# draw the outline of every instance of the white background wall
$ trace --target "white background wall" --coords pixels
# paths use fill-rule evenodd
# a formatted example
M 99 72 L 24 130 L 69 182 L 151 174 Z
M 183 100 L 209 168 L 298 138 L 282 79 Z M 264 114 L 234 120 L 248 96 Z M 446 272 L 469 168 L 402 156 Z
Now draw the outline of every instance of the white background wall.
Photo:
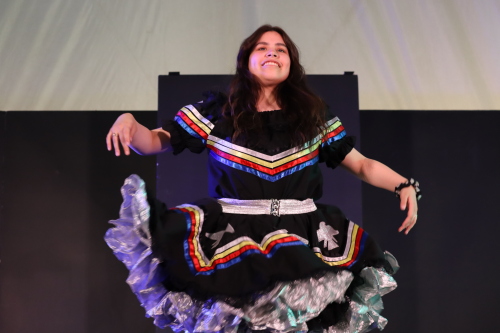
M 157 106 L 157 75 L 179 70 L 183 74 L 229 74 L 234 72 L 235 58 L 240 42 L 261 24 L 269 23 L 283 27 L 301 49 L 303 64 L 309 74 L 338 74 L 352 70 L 359 76 L 361 109 L 406 110 L 500 110 L 500 0 L 272 0 L 15 0 L 0 0 L 0 110 L 155 110 Z

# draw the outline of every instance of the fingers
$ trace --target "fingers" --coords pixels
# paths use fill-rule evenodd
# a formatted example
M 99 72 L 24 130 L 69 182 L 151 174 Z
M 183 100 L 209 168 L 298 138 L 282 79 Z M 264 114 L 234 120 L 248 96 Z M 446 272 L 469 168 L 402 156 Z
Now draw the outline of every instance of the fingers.
M 417 213 L 418 209 L 417 204 L 415 193 L 413 191 L 401 196 L 401 207 L 407 207 L 408 209 L 407 217 L 406 218 L 398 230 L 399 232 L 403 231 L 407 235 L 410 231 L 415 225 L 418 217 Z
M 106 137 L 106 142 L 107 150 L 110 151 L 111 151 L 112 147 L 111 140 L 112 133 L 110 132 L 109 132 Z
M 128 138 L 131 136 L 126 134 L 128 132 L 124 131 L 121 131 L 125 134 L 121 134 L 118 132 L 113 132 L 112 130 L 107 134 L 106 139 L 106 143 L 108 151 L 110 151 L 114 149 L 116 157 L 121 155 L 121 151 L 120 146 L 120 144 L 122 148 L 125 155 L 130 155 L 130 149 L 128 145 L 130 140 Z
M 113 146 L 115 151 L 115 155 L 118 156 L 120 156 L 119 136 L 119 134 L 115 132 L 112 132 L 111 134 L 111 138 Z
M 125 155 L 130 155 L 130 151 L 126 137 L 128 137 L 128 136 L 127 132 L 124 133 L 120 135 L 117 135 L 123 148 Z
M 410 231 L 415 225 L 417 221 L 418 216 L 417 214 L 413 214 L 415 215 L 408 216 L 398 230 L 399 232 L 404 231 L 405 234 L 407 235 Z
M 108 151 L 114 150 L 116 156 L 120 156 L 122 148 L 125 155 L 130 155 L 130 150 L 129 146 L 131 143 L 135 130 L 135 119 L 130 113 L 126 113 L 119 116 L 111 128 L 106 137 L 106 143 Z

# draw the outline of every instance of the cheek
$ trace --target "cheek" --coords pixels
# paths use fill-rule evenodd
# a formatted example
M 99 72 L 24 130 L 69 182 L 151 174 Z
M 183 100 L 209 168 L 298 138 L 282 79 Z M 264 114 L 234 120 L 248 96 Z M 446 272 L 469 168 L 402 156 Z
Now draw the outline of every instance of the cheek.
M 256 68 L 257 61 L 256 60 L 254 57 L 250 57 L 249 60 L 248 64 L 248 68 L 251 70 Z
M 287 75 L 290 73 L 291 65 L 289 62 L 287 65 Z
M 288 60 L 288 68 L 292 67 L 291 66 L 291 60 L 288 56 L 287 62 Z
M 286 62 L 286 67 L 288 71 L 290 70 L 291 66 L 291 62 L 289 58 L 288 58 Z

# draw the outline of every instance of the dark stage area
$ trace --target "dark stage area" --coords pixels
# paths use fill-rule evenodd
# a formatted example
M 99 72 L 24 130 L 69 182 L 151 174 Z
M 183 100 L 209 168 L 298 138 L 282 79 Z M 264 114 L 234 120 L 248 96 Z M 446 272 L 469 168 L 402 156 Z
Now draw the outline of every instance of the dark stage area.
M 144 312 L 126 284 L 127 270 L 114 256 L 102 239 L 110 219 L 117 218 L 121 199 L 119 189 L 125 177 L 136 172 L 150 184 L 156 184 L 156 157 L 129 156 L 117 158 L 105 148 L 104 137 L 119 112 L 44 112 L 0 112 L 0 333 L 51 333 L 56 332 L 89 333 L 156 332 L 152 321 L 144 317 Z M 384 316 L 389 318 L 386 333 L 491 332 L 497 327 L 494 313 L 500 288 L 496 278 L 500 270 L 497 259 L 500 207 L 496 191 L 500 186 L 498 172 L 500 139 L 495 134 L 500 115 L 497 111 L 361 111 L 358 149 L 367 156 L 385 163 L 405 176 L 412 176 L 420 181 L 423 193 L 416 227 L 407 237 L 396 232 L 404 217 L 393 193 L 362 185 L 362 224 L 384 247 L 398 258 L 402 268 L 395 277 L 400 286 L 385 298 Z M 156 127 L 158 112 L 138 111 L 133 113 L 139 121 L 149 127 Z M 164 155 L 165 163 L 172 160 L 172 168 L 182 168 L 173 156 Z M 345 187 L 340 193 L 344 199 L 357 201 Z M 352 177 L 340 170 L 335 170 L 336 177 Z

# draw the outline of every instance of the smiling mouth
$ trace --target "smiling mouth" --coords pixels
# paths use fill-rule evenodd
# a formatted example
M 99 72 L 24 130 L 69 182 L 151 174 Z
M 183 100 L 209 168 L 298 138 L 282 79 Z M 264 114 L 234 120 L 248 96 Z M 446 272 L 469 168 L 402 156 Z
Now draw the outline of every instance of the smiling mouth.
M 274 61 L 267 61 L 262 64 L 263 68 L 265 66 L 272 66 L 281 67 L 280 64 Z

